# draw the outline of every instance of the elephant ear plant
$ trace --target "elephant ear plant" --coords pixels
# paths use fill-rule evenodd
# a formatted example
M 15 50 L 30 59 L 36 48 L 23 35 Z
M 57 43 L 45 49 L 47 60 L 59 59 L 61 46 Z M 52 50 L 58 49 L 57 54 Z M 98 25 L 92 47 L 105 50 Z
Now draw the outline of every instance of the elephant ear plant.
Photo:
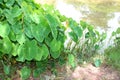
M 65 38 L 64 32 L 65 30 L 64 25 L 61 24 L 60 16 L 61 17 L 63 15 L 61 15 L 51 6 L 44 5 L 44 6 L 34 3 L 34 1 L 32 0 L 10 0 L 12 1 L 6 0 L 1 0 L 0 3 L 0 32 L 0 56 L 3 60 L 3 56 L 4 57 L 8 58 L 9 62 L 8 60 L 9 64 L 11 60 L 14 57 L 16 61 L 24 62 L 29 61 L 42 61 L 51 58 L 55 59 L 60 57 L 64 48 L 64 44 Z M 22 75 L 26 70 L 30 72 L 27 68 L 23 68 L 21 74 L 23 78 L 24 78 L 24 75 Z M 7 62 L 6 64 L 8 64 Z
M 80 23 L 78 23 L 72 19 L 68 19 L 68 23 L 71 30 L 69 33 L 69 35 L 72 40 L 72 42 L 70 41 L 71 46 L 73 42 L 74 44 L 72 48 L 71 50 L 70 48 L 70 52 L 74 54 L 71 54 L 77 57 L 78 57 L 78 62 L 89 61 L 89 59 L 95 55 L 96 55 L 97 51 L 102 47 L 100 47 L 103 43 L 103 42 L 106 38 L 106 33 L 104 33 L 100 34 L 97 30 L 95 30 L 94 26 L 87 23 L 83 21 L 80 21 Z
M 56 14 L 54 9 L 51 11 L 48 10 L 43 6 L 36 4 L 31 0 L 14 0 L 10 1 L 6 0 L 1 0 L 3 1 L 0 1 L 1 8 L 0 9 L 0 32 L 0 44 L 1 48 L 0 51 L 3 55 L 7 54 L 10 56 L 16 56 L 16 60 L 19 61 L 23 62 L 26 60 L 30 61 L 33 60 L 40 61 L 46 59 L 51 56 L 52 57 L 56 59 L 57 58 L 61 55 L 60 54 L 64 47 L 63 46 L 65 38 L 64 32 L 64 28 L 61 22 Z
M 69 32 L 69 35 L 72 40 L 79 45 L 82 38 L 83 37 L 85 37 L 85 41 L 86 47 L 82 46 L 79 46 L 77 52 L 78 53 L 85 55 L 83 52 L 87 47 L 93 47 L 93 46 L 97 48 L 96 44 L 99 40 L 99 33 L 92 28 L 91 26 L 84 22 L 77 23 L 77 22 L 70 18 L 67 18 L 59 13 L 53 6 L 43 5 L 38 4 L 36 3 L 32 0 L 0 0 L 0 57 L 1 61 L 4 65 L 4 71 L 6 75 L 10 76 L 12 64 L 14 64 L 18 62 L 23 63 L 25 63 L 23 69 L 21 66 L 20 69 L 20 74 L 22 79 L 25 80 L 30 76 L 32 71 L 35 77 L 40 76 L 36 73 L 40 73 L 44 71 L 41 70 L 45 70 L 49 63 L 52 67 L 57 62 L 63 63 L 66 60 L 68 60 L 70 64 L 74 67 L 76 65 L 72 64 L 75 62 L 74 54 L 71 53 L 75 53 L 73 52 L 67 53 L 65 47 L 64 49 L 64 44 L 66 39 L 65 30 L 67 29 L 65 24 L 64 26 L 63 22 L 68 22 L 67 28 L 68 26 L 71 30 L 71 32 Z M 31 62 L 35 62 L 35 70 L 31 71 L 30 66 L 28 66 Z M 88 31 L 85 35 L 83 33 L 87 27 Z M 74 47 L 73 50 L 74 51 Z

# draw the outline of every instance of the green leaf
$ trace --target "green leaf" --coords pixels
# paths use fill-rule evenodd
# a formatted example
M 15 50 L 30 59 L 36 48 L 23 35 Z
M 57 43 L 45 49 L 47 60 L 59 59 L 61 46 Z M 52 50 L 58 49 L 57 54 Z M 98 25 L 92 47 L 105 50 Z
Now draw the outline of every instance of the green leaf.
M 18 7 L 20 6 L 15 5 L 11 10 L 12 17 L 14 18 L 20 16 L 22 14 L 22 10 Z
M 37 42 L 34 40 L 30 41 L 26 41 L 24 45 L 25 47 L 24 46 L 25 50 L 26 54 L 25 52 L 26 56 L 24 57 L 28 60 L 32 60 L 35 56 L 36 58 L 36 54 L 38 54 L 38 48 L 37 50 L 38 46 L 37 48 Z
M 80 25 L 81 25 L 83 29 L 86 29 L 87 25 L 87 23 L 83 21 L 80 21 Z
M 41 49 L 39 47 L 37 48 L 38 54 L 37 52 L 35 58 L 34 56 L 35 60 L 39 61 L 43 58 L 42 57 L 44 51 L 41 52 Z
M 20 71 L 20 75 L 22 79 L 23 80 L 25 80 L 29 78 L 31 73 L 31 71 L 28 67 L 24 66 Z
M 35 58 L 37 58 L 38 61 L 38 57 L 39 58 L 43 55 L 39 54 L 40 50 L 38 50 L 37 42 L 34 40 L 28 41 L 30 40 L 27 41 L 23 44 L 18 47 L 18 59 L 16 60 L 20 61 L 24 61 L 25 59 L 30 61 L 31 60 Z
M 25 27 L 25 33 L 27 37 L 32 38 L 33 38 L 33 36 L 31 28 L 31 24 L 27 25 Z
M 54 52 L 51 51 L 51 56 L 55 59 L 59 57 L 60 55 L 60 51 Z
M 19 5 L 20 7 L 22 4 L 23 0 L 16 0 L 16 1 Z
M 80 37 L 81 37 L 83 33 L 82 29 L 78 26 L 76 27 L 74 27 L 73 30 L 79 38 Z
M 40 18 L 38 14 L 36 13 L 32 13 L 34 14 L 30 15 L 30 17 L 34 23 L 35 22 L 37 24 L 41 23 L 40 22 Z M 40 15 L 42 15 L 41 13 Z
M 11 26 L 11 27 L 15 34 L 21 34 L 22 32 L 23 31 L 21 22 L 17 22 L 16 24 L 12 25 Z
M 57 32 L 58 34 L 57 30 L 57 26 L 59 26 L 58 20 L 53 16 L 51 14 L 47 14 L 45 15 L 48 22 L 49 23 L 52 34 L 52 35 L 56 40 L 57 36 Z
M 49 53 L 49 51 L 46 45 L 43 45 L 41 49 L 42 58 L 45 59 L 48 57 Z
M 75 58 L 73 54 L 69 54 L 68 57 L 68 61 L 69 65 L 72 65 L 70 66 L 75 67 Z
M 88 31 L 85 35 L 85 38 L 90 38 L 90 33 Z
M 3 69 L 4 67 L 4 72 L 6 75 L 10 74 L 10 65 L 5 65 L 4 63 L 3 67 L 4 65 Z
M 19 45 L 19 46 L 17 50 L 18 58 L 15 60 L 23 62 L 25 61 L 26 54 L 24 46 L 24 44 L 23 44 Z
M 102 33 L 101 37 L 101 41 L 105 40 L 107 36 L 107 34 L 106 33 Z
M 16 35 L 16 40 L 17 40 L 19 44 L 21 44 L 25 43 L 26 39 L 25 34 L 23 33 L 19 34 Z
M 16 36 L 14 32 L 12 31 L 14 30 L 11 30 L 8 36 L 9 36 L 10 40 L 12 41 L 16 41 Z
M 8 22 L 13 25 L 14 24 L 18 21 L 17 20 L 13 18 L 13 13 L 12 15 L 11 10 L 7 9 L 4 9 L 4 14 L 7 19 Z
M 10 27 L 8 23 L 6 22 L 2 23 L 0 23 L 0 36 L 4 38 L 5 37 L 7 37 L 10 32 Z
M 94 27 L 92 25 L 88 25 L 88 29 L 90 32 L 93 31 Z
M 14 4 L 15 0 L 7 0 L 6 5 L 8 7 L 10 7 Z
M 2 49 L 3 53 L 10 53 L 12 49 L 12 44 L 8 37 L 7 37 L 3 39 L 3 44 Z
M 77 42 L 78 40 L 78 36 L 73 32 L 69 32 L 69 35 L 73 41 Z
M 113 31 L 112 34 L 112 36 L 115 36 L 117 33 Z
M 50 44 L 50 48 L 52 52 L 56 52 L 60 50 L 61 48 L 62 43 L 61 42 L 56 40 L 57 39 L 53 39 Z
M 18 55 L 17 50 L 19 46 L 18 44 L 13 44 L 13 48 L 12 52 L 11 52 L 13 56 L 17 56 Z
M 46 59 L 48 57 L 49 53 L 49 51 L 46 45 L 42 45 L 42 47 L 40 48 L 38 48 L 38 53 L 36 53 L 36 55 L 35 59 L 38 61 L 40 61 L 42 59 Z
M 41 72 L 41 68 L 38 68 L 33 71 L 33 75 L 36 79 L 37 78 L 40 76 Z
M 95 46 L 95 50 L 99 49 L 100 47 L 97 43 Z
M 94 63 L 95 67 L 99 67 L 101 64 L 101 60 L 100 59 L 96 59 Z
M 45 33 L 47 33 L 46 30 L 47 28 L 46 27 L 41 25 L 40 23 L 39 25 L 33 26 L 31 27 L 32 33 L 36 40 L 40 42 L 44 42 L 43 41 L 45 37 L 44 34 L 49 35 Z
M 75 22 L 77 21 L 75 21 L 71 19 L 70 18 L 69 25 L 70 27 L 73 31 L 78 37 L 81 37 L 83 33 L 83 31 L 80 26 Z

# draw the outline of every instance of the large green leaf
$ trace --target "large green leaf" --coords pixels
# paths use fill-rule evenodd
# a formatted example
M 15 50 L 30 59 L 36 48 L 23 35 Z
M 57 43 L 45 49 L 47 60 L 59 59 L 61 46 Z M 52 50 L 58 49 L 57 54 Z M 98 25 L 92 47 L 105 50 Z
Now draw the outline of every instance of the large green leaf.
M 34 40 L 30 41 L 28 40 L 23 44 L 21 44 L 18 48 L 18 59 L 16 60 L 22 61 L 26 60 L 25 59 L 30 61 L 31 60 L 37 57 L 36 56 L 40 57 L 41 56 L 43 56 L 41 54 L 37 55 L 40 51 L 38 49 L 37 42 Z
M 55 39 L 57 38 L 57 35 L 58 31 L 57 30 L 57 26 L 59 26 L 58 20 L 53 16 L 51 14 L 47 14 L 45 15 L 48 22 L 49 23 L 52 34 Z
M 73 30 L 79 38 L 80 37 L 81 37 L 83 33 L 82 29 L 78 26 L 77 26 L 73 28 Z
M 19 44 L 21 44 L 25 43 L 26 39 L 26 37 L 24 33 L 20 33 L 22 34 L 17 34 L 16 36 L 16 40 L 17 40 Z
M 26 51 L 25 55 L 26 54 L 25 58 L 28 60 L 32 60 L 35 56 L 36 57 L 37 52 L 38 54 L 38 48 L 37 50 L 38 46 L 37 48 L 37 42 L 34 40 L 30 41 L 26 41 L 25 46 L 25 53 Z
M 43 55 L 41 52 L 41 48 L 38 47 L 37 50 L 39 52 L 37 52 L 35 57 L 34 58 L 35 60 L 40 61 L 42 59 L 42 55 Z
M 20 6 L 15 5 L 17 6 L 15 6 L 11 9 L 11 13 L 13 18 L 20 16 L 22 14 L 22 10 L 18 7 Z
M 43 45 L 41 49 L 42 58 L 45 59 L 48 57 L 49 53 L 49 51 L 46 45 Z
M 34 13 L 30 15 L 30 17 L 34 23 L 35 22 L 37 24 L 41 23 L 40 22 L 40 18 L 38 14 L 36 13 Z M 41 14 L 40 13 L 40 15 L 41 15 Z
M 44 42 L 42 41 L 46 38 L 44 37 L 47 37 L 50 32 L 50 30 L 46 25 L 42 25 L 43 23 L 42 24 L 34 25 L 31 27 L 31 30 L 33 35 L 37 41 L 42 42 Z
M 45 27 L 43 25 L 42 27 L 40 23 L 39 25 L 33 26 L 31 27 L 32 33 L 36 40 L 40 42 L 43 42 L 44 38 L 44 34 L 43 34 L 45 31 Z
M 52 57 L 56 59 L 57 58 L 60 56 L 61 49 L 62 43 L 61 42 L 54 39 L 53 39 L 50 44 L 51 54 Z
M 17 20 L 13 18 L 13 13 L 12 15 L 11 10 L 7 9 L 4 9 L 4 14 L 7 19 L 8 22 L 13 25 L 14 24 L 18 21 Z
M 33 36 L 31 28 L 31 24 L 26 24 L 24 28 L 25 28 L 25 33 L 27 37 L 32 38 L 33 38 Z
M 5 23 L 0 23 L 0 36 L 4 38 L 5 37 L 7 37 L 10 32 L 10 27 L 7 22 L 3 22 Z
M 59 57 L 60 56 L 60 52 L 62 51 L 52 52 L 51 50 L 51 56 L 55 59 Z
M 69 25 L 73 32 L 79 37 L 81 37 L 83 33 L 83 30 L 81 28 L 74 20 L 70 20 L 69 23 Z
M 73 32 L 69 32 L 69 34 L 72 40 L 76 42 L 78 41 L 78 36 Z
M 22 33 L 22 29 L 23 31 L 22 27 L 22 23 L 20 22 L 15 23 L 17 24 L 11 25 L 11 27 L 12 29 L 15 34 L 19 34 Z
M 3 44 L 2 49 L 3 53 L 10 53 L 12 49 L 12 44 L 8 37 L 7 37 L 3 39 Z
M 23 44 L 19 45 L 19 46 L 17 50 L 18 57 L 17 60 L 18 61 L 24 62 L 25 60 L 26 54 L 24 46 L 24 44 Z
M 59 41 L 55 39 L 53 39 L 50 44 L 50 48 L 52 52 L 55 52 L 60 51 L 62 43 Z

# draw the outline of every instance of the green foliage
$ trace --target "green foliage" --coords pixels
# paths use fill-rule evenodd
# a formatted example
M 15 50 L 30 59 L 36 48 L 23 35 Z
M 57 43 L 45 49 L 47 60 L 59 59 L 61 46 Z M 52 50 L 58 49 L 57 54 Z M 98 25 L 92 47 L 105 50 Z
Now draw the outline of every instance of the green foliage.
M 3 65 L 4 67 L 4 72 L 7 76 L 10 72 L 10 67 L 12 64 L 12 59 L 14 58 L 15 63 L 17 61 L 26 63 L 26 61 L 31 61 L 29 62 L 36 61 L 36 65 L 33 66 L 37 68 L 33 70 L 33 75 L 36 77 L 41 73 L 45 71 L 48 63 L 53 59 L 54 60 L 55 59 L 59 60 L 61 54 L 64 50 L 64 44 L 66 37 L 64 33 L 65 29 L 64 25 L 62 23 L 64 20 L 65 22 L 67 18 L 66 17 L 61 15 L 58 11 L 53 8 L 53 6 L 43 5 L 37 4 L 32 0 L 10 0 L 12 1 L 6 0 L 4 0 L 0 1 L 0 45 L 0 59 L 2 59 L 8 63 L 5 63 L 10 65 Z M 31 70 L 26 66 L 27 67 L 23 67 L 20 71 L 20 74 L 23 80 L 25 80 L 30 77 Z M 7 60 L 6 59 L 4 60 L 4 58 L 6 55 L 10 58 Z M 52 65 L 56 61 L 53 61 Z
M 10 65 L 5 65 L 3 61 L 2 62 L 3 66 L 3 70 L 6 75 L 9 75 L 10 73 Z
M 96 30 L 93 28 L 95 27 L 83 21 L 80 21 L 80 23 L 78 23 L 75 21 L 71 19 L 68 20 L 69 24 L 70 29 L 71 27 L 71 32 L 69 32 L 69 35 L 72 40 L 76 43 L 74 47 L 73 48 L 71 53 L 74 53 L 76 56 L 77 57 L 81 60 L 85 60 L 85 61 L 89 59 L 94 55 L 95 55 L 95 52 L 96 54 L 98 49 L 99 51 L 100 47 L 100 46 L 102 43 L 106 38 L 106 33 L 103 33 L 101 34 Z
M 20 73 L 22 80 L 25 80 L 29 78 L 31 73 L 31 70 L 27 67 L 26 66 L 21 69 Z
M 54 68 L 57 62 L 61 64 L 65 63 L 67 59 L 70 66 L 75 67 L 76 65 L 75 58 L 78 57 L 85 60 L 89 58 L 100 48 L 99 45 L 106 37 L 106 35 L 104 32 L 101 36 L 98 31 L 95 30 L 93 26 L 83 21 L 80 21 L 80 23 L 78 23 L 72 19 L 71 18 L 67 18 L 59 13 L 60 12 L 56 10 L 52 7 L 54 6 L 42 5 L 37 4 L 32 0 L 10 0 L 12 1 L 7 0 L 4 0 L 0 1 L 0 52 L 0 57 L 2 60 L 7 53 L 8 58 L 9 57 L 8 61 L 10 64 L 13 57 L 14 61 L 18 61 L 26 63 L 28 61 L 30 62 L 35 61 L 35 66 L 34 64 L 35 69 L 33 71 L 33 75 L 34 77 L 38 77 L 40 73 L 44 72 L 44 71 L 48 65 L 48 64 L 52 66 L 50 68 Z M 69 36 L 76 44 L 72 50 L 70 52 L 69 50 L 64 48 L 64 43 L 66 39 L 65 33 L 64 33 L 67 28 L 71 28 L 71 32 L 69 32 Z M 20 74 L 23 80 L 28 79 L 31 73 L 31 69 L 26 66 L 20 70 Z M 10 66 L 6 65 L 4 65 L 4 70 L 5 74 L 9 74 Z M 63 25 L 63 22 L 69 22 L 65 25 Z M 57 70 L 53 69 L 52 69 L 54 73 Z M 82 43 L 82 39 L 84 40 Z M 95 65 L 99 65 L 98 63 Z M 119 32 L 119 31 L 120 30 L 116 31 Z M 69 52 L 66 51 L 68 50 Z
M 83 32 L 83 31 L 78 23 L 72 19 L 69 19 L 69 26 L 72 30 L 69 34 L 73 41 L 77 42 L 78 41 L 78 37 L 79 38 L 82 36 Z
M 120 28 L 117 28 L 117 30 L 112 32 L 112 34 L 111 38 L 115 37 L 114 38 L 114 41 L 115 45 L 120 45 Z
M 94 62 L 95 67 L 99 67 L 101 64 L 101 60 L 100 59 L 96 59 Z
M 76 66 L 75 61 L 75 56 L 72 54 L 68 54 L 68 64 L 72 66 L 74 68 Z
M 116 69 L 120 70 L 120 48 L 119 50 L 120 46 L 120 45 L 118 46 L 112 47 L 107 49 L 105 52 L 105 62 L 109 65 Z
M 0 31 L 1 31 L 0 35 L 1 39 L 0 39 L 2 43 L 0 44 L 2 48 L 1 47 L 0 52 L 4 53 L 5 54 L 9 54 L 10 56 L 14 56 L 18 57 L 15 59 L 18 61 L 24 62 L 26 60 L 30 61 L 33 60 L 40 61 L 46 59 L 50 56 L 54 58 L 58 58 L 59 57 L 61 52 L 64 47 L 63 47 L 65 39 L 64 31 L 65 29 L 61 26 L 63 26 L 60 21 L 58 17 L 58 15 L 61 16 L 54 10 L 52 10 L 52 13 L 50 9 L 53 9 L 53 7 L 46 6 L 42 6 L 35 3 L 31 0 L 32 1 L 24 0 L 14 0 L 10 1 L 6 0 L 7 1 L 1 1 L 1 7 L 0 9 L 2 13 L 1 14 L 2 19 L 0 21 Z M 56 13 L 58 14 L 54 14 Z
M 120 28 L 117 28 L 117 30 L 112 32 L 112 34 L 111 38 L 115 39 L 114 40 L 114 44 L 116 45 L 109 47 L 107 50 L 106 48 L 105 55 L 105 59 L 106 63 L 116 69 L 120 70 L 120 48 L 119 50 L 120 46 Z

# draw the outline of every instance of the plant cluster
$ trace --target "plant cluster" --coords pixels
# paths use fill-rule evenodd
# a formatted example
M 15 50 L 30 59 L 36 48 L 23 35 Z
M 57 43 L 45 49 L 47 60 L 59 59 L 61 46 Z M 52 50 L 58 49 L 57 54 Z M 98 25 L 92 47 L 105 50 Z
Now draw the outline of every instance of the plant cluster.
M 15 61 L 25 62 L 26 61 L 42 61 L 47 59 L 54 58 L 55 59 L 59 57 L 62 52 L 64 48 L 64 43 L 65 39 L 64 30 L 65 30 L 62 24 L 61 25 L 61 20 L 58 18 L 60 17 L 57 13 L 57 12 L 52 6 L 48 6 L 46 5 L 42 6 L 33 2 L 32 0 L 1 0 L 0 3 L 0 32 L 0 56 L 2 60 L 5 56 L 6 57 L 9 63 L 13 56 L 15 59 Z M 28 68 L 23 68 L 22 72 L 26 72 L 26 71 L 27 69 Z M 4 69 L 8 69 L 9 68 L 8 66 Z M 7 75 L 9 72 L 8 70 Z M 29 71 L 27 71 L 27 72 L 31 72 Z M 23 78 L 25 77 L 23 76 L 22 76 Z M 4 64 L 4 61 L 3 62 Z M 6 73 L 6 70 L 5 71 Z
M 92 57 L 97 53 L 98 53 L 97 51 L 101 48 L 101 44 L 102 46 L 104 39 L 105 41 L 107 34 L 103 32 L 101 35 L 97 30 L 95 30 L 94 26 L 87 23 L 83 21 L 80 21 L 79 25 L 78 23 L 77 23 L 73 20 L 69 20 L 69 27 L 72 29 L 70 33 L 69 31 L 69 35 L 71 38 L 73 42 L 74 40 L 75 45 L 70 50 L 71 53 L 74 53 L 74 56 L 78 58 L 79 59 L 78 63 L 80 60 L 80 63 L 84 61 L 89 61 L 91 57 Z M 75 30 L 75 26 L 80 26 L 78 27 L 80 28 L 76 27 L 76 28 Z
M 105 59 L 106 61 L 105 62 L 109 65 L 116 69 L 120 70 L 120 48 L 119 50 L 120 46 L 120 28 L 117 28 L 117 30 L 112 32 L 112 34 L 111 38 L 115 39 L 114 40 L 114 44 L 116 45 L 112 46 L 110 46 L 107 50 L 106 48 L 105 55 Z
M 43 72 L 44 71 L 49 63 L 53 68 L 57 62 L 61 65 L 62 64 L 68 60 L 69 64 L 73 67 L 75 67 L 75 57 L 78 55 L 81 59 L 84 58 L 83 60 L 84 60 L 92 56 L 95 52 L 92 52 L 98 50 L 99 48 L 100 43 L 106 38 L 106 35 L 100 35 L 99 32 L 94 29 L 92 25 L 87 24 L 86 22 L 82 21 L 79 23 L 70 18 L 67 18 L 59 13 L 56 9 L 53 8 L 53 6 L 43 5 L 37 4 L 32 0 L 0 0 L 0 32 L 0 58 L 2 65 L 3 63 L 4 70 L 3 68 L 5 75 L 9 75 L 11 71 L 10 72 L 11 65 L 16 63 L 19 62 L 23 62 L 19 64 L 27 65 L 31 65 L 29 64 L 35 62 L 35 66 L 34 64 L 32 65 L 35 69 L 33 71 L 27 66 L 22 67 L 20 71 L 21 78 L 24 80 L 28 78 L 31 74 L 32 71 L 34 77 L 38 77 L 41 72 Z M 68 27 L 72 30 L 69 32 L 69 36 L 76 44 L 72 50 L 68 48 L 64 49 L 64 43 L 66 39 L 65 31 Z M 67 22 L 66 26 L 65 24 L 64 26 L 63 22 Z M 82 39 L 84 40 L 82 43 Z

